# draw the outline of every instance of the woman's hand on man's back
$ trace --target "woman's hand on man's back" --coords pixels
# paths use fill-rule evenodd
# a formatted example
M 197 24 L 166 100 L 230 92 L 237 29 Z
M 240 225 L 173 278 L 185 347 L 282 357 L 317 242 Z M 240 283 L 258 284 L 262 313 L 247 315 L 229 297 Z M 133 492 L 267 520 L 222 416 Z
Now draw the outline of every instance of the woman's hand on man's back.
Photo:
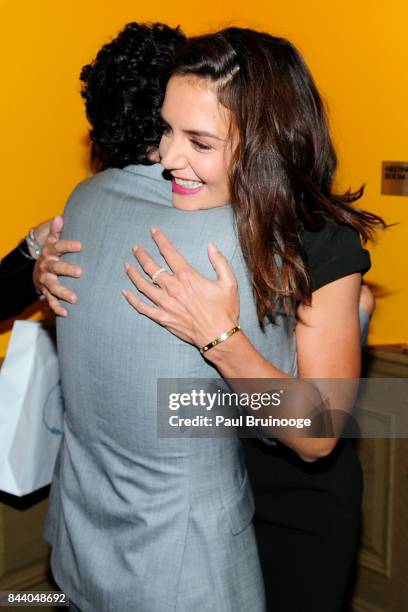
M 50 231 L 44 245 L 40 256 L 36 262 L 33 274 L 33 280 L 36 290 L 45 296 L 49 306 L 56 315 L 63 316 L 67 316 L 67 310 L 61 305 L 59 300 L 63 300 L 71 303 L 75 303 L 77 299 L 76 293 L 66 288 L 60 281 L 59 276 L 67 276 L 77 278 L 81 276 L 82 271 L 79 266 L 66 262 L 60 260 L 61 256 L 66 253 L 80 252 L 82 248 L 81 242 L 76 240 L 63 240 L 60 238 L 63 225 L 63 218 L 59 216 L 53 219 L 50 227 Z

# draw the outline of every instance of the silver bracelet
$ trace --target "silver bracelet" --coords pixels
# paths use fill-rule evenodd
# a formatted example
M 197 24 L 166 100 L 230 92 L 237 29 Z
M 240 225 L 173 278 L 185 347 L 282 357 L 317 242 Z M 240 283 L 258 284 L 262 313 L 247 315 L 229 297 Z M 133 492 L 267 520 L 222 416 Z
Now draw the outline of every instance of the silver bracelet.
M 21 254 L 22 255 L 26 258 L 31 261 L 36 261 L 35 257 L 31 256 L 31 255 L 28 250 L 28 246 L 25 239 L 22 239 L 18 246 L 18 249 Z
M 35 255 L 34 254 L 34 259 L 38 259 L 38 258 L 41 254 L 41 247 L 38 242 L 35 236 L 33 227 L 31 228 L 28 235 L 26 236 L 25 241 L 28 247 L 32 249 Z

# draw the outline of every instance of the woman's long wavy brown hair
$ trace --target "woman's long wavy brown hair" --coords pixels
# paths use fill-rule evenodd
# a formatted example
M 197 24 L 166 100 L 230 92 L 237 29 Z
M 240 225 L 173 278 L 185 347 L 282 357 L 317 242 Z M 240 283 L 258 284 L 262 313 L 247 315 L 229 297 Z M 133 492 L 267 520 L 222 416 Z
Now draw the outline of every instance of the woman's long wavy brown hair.
M 231 112 L 233 125 L 240 136 L 230 171 L 231 198 L 240 245 L 251 275 L 259 320 L 262 324 L 266 316 L 274 318 L 280 301 L 286 313 L 293 313 L 299 302 L 310 303 L 312 289 L 302 246 L 302 229 L 319 230 L 329 220 L 352 226 L 358 231 L 364 242 L 371 238 L 375 228 L 386 226 L 380 217 L 352 206 L 363 194 L 363 189 L 338 195 L 333 193 L 333 182 L 337 161 L 330 135 L 324 107 L 312 77 L 301 55 L 291 43 L 284 39 L 247 29 L 229 28 L 217 33 L 191 38 L 176 57 L 172 74 L 194 76 L 210 80 L 217 93 L 219 102 Z

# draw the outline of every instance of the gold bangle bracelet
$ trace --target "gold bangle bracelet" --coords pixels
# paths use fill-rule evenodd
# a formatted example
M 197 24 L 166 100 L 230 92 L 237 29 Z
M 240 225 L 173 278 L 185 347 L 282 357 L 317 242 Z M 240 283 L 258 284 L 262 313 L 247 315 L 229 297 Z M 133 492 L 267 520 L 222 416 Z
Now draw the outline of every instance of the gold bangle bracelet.
M 201 354 L 203 354 L 209 350 L 210 349 L 216 346 L 230 337 L 241 329 L 239 324 L 237 324 L 237 325 L 228 331 L 223 333 L 214 340 L 206 345 L 199 349 Z

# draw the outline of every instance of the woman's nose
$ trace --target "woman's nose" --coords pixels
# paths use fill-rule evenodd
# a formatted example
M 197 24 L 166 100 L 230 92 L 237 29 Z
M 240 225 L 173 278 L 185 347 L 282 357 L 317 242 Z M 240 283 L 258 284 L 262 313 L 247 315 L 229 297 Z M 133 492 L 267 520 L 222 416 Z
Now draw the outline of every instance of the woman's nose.
M 181 143 L 176 139 L 163 136 L 159 148 L 161 159 L 161 163 L 166 170 L 182 169 L 186 167 L 188 163 Z

